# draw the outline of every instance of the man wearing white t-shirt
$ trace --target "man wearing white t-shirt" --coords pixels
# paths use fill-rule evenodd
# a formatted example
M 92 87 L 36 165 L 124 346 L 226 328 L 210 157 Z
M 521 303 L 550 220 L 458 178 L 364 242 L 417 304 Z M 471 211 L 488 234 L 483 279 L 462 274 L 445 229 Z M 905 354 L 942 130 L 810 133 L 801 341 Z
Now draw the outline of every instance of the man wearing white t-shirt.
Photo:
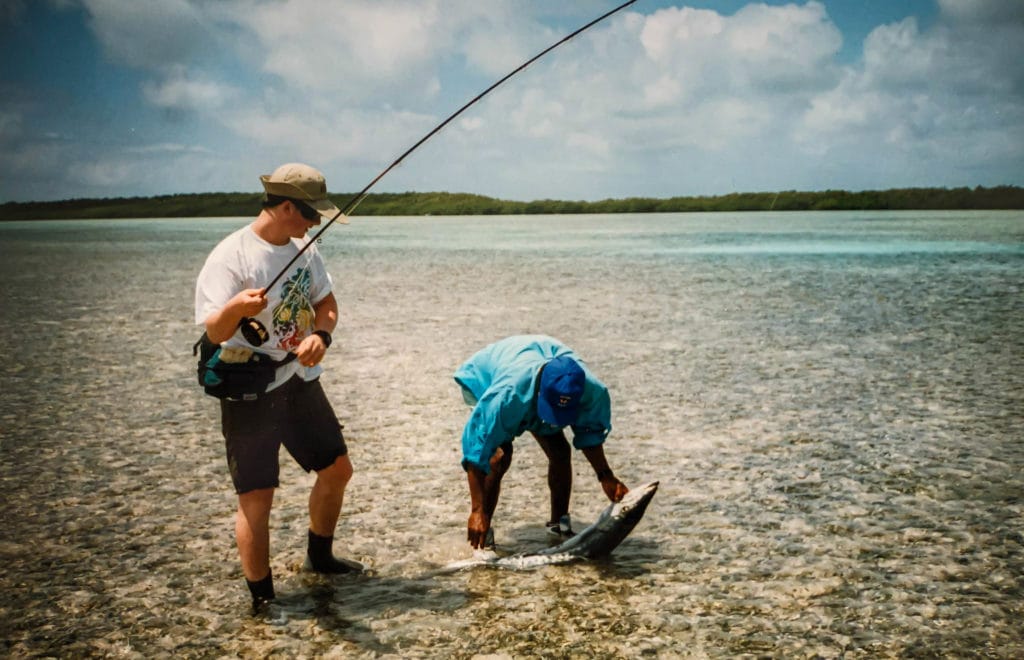
M 208 339 L 224 349 L 251 350 L 281 361 L 292 352 L 296 357 L 276 368 L 275 378 L 255 400 L 221 398 L 222 424 L 228 463 L 238 500 L 236 538 L 243 571 L 257 610 L 275 597 L 269 559 L 269 518 L 275 489 L 279 486 L 279 449 L 282 443 L 303 469 L 318 474 L 309 498 L 310 525 L 308 535 L 307 568 L 322 573 L 342 573 L 362 570 L 360 563 L 333 557 L 332 544 L 346 486 L 353 472 L 339 422 L 319 383 L 321 364 L 337 322 L 338 308 L 329 275 L 315 245 L 307 246 L 307 232 L 325 217 L 348 223 L 328 197 L 323 174 L 308 165 L 290 163 L 261 178 L 265 191 L 262 210 L 254 222 L 226 237 L 209 255 L 197 280 L 195 303 L 196 324 L 204 326 Z M 280 274 L 270 290 L 265 288 Z

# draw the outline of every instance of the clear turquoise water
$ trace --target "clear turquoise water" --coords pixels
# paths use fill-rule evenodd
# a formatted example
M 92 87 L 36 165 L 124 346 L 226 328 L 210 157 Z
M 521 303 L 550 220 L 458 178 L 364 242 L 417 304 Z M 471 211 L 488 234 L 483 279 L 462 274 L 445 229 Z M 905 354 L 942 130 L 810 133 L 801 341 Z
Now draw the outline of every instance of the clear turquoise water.
M 287 621 L 251 620 L 233 546 L 234 499 L 223 461 L 216 405 L 193 384 L 191 302 L 194 279 L 210 247 L 246 219 L 1 223 L 0 242 L 5 359 L 0 367 L 0 511 L 6 530 L 0 543 L 3 643 L 9 655 L 207 656 L 216 655 L 427 657 L 503 654 L 513 657 L 919 657 L 1020 657 L 1024 652 L 1024 418 L 1024 214 L 949 212 L 441 218 L 357 218 L 327 231 L 322 244 L 343 311 L 323 382 L 342 419 L 356 469 L 338 531 L 340 548 L 374 567 L 372 576 L 328 581 L 301 573 L 309 479 L 285 457 L 273 521 L 273 565 Z M 608 561 L 516 573 L 479 570 L 439 577 L 432 569 L 469 554 L 463 539 L 469 499 L 458 461 L 458 437 L 467 411 L 449 376 L 460 361 L 488 341 L 516 332 L 547 332 L 574 346 L 612 389 L 614 429 L 606 451 L 626 485 L 660 478 L 662 486 L 644 520 Z M 547 505 L 540 449 L 521 438 L 495 520 L 499 544 L 512 551 L 542 544 Z M 584 461 L 576 460 L 573 515 L 583 525 L 606 504 Z

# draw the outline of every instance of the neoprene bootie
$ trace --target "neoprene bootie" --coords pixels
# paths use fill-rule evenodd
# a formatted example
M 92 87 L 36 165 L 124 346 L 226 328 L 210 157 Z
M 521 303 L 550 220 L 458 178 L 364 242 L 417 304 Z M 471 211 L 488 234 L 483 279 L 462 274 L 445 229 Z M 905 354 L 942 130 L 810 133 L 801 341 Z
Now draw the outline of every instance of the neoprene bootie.
M 306 568 L 315 572 L 329 574 L 357 573 L 362 572 L 366 569 L 361 563 L 351 560 L 334 557 L 332 550 L 333 537 L 318 536 L 311 529 L 308 533 L 308 543 Z
M 257 581 L 245 580 L 252 596 L 252 606 L 254 612 L 258 612 L 263 606 L 276 598 L 276 595 L 274 590 L 272 572 L 269 570 L 267 576 Z

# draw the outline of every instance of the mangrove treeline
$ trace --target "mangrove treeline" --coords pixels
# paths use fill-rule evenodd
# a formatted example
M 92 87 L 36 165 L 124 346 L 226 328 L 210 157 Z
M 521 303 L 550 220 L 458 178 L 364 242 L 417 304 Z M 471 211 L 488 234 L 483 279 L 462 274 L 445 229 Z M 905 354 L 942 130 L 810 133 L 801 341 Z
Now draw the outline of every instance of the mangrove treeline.
M 915 188 L 852 192 L 837 190 L 817 192 L 790 191 L 742 193 L 714 196 L 608 199 L 594 202 L 547 200 L 524 202 L 503 200 L 472 194 L 436 192 L 376 193 L 368 195 L 354 214 L 364 216 L 645 213 L 668 212 L 882 210 L 975 210 L 1024 209 L 1024 188 L 1016 186 L 966 188 Z M 154 217 L 240 217 L 256 215 L 259 207 L 261 193 L 200 193 L 147 197 L 84 199 L 44 202 L 11 202 L 0 204 L 0 220 L 149 218 Z M 337 204 L 345 204 L 354 194 L 337 193 L 330 196 Z

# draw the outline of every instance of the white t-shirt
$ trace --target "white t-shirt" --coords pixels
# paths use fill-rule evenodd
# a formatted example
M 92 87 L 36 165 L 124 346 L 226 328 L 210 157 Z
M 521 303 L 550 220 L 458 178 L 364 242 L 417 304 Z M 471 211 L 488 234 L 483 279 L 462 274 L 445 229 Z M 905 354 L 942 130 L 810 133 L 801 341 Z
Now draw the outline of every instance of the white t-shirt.
M 286 245 L 278 246 L 262 240 L 249 225 L 227 236 L 210 253 L 198 277 L 195 295 L 195 323 L 202 326 L 211 314 L 221 309 L 239 290 L 264 288 L 298 252 L 309 239 L 293 239 Z M 262 346 L 255 347 L 248 343 L 238 330 L 222 345 L 249 348 L 269 355 L 276 360 L 281 360 L 314 330 L 314 307 L 332 291 L 332 282 L 316 246 L 312 244 L 267 293 L 268 305 L 256 318 L 268 330 L 269 338 Z M 276 380 L 267 387 L 268 392 L 284 383 L 296 373 L 305 380 L 313 380 L 322 373 L 322 366 L 304 367 L 294 360 L 277 369 Z

